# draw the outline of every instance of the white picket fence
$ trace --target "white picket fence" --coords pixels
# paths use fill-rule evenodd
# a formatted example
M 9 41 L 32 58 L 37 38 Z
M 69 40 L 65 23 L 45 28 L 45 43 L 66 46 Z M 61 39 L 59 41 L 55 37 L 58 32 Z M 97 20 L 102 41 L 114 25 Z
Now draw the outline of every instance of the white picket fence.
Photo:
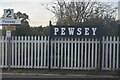
M 54 69 L 82 69 L 86 70 L 95 69 L 99 68 L 100 64 L 100 40 L 98 39 L 86 39 L 70 38 L 66 38 L 52 39 L 50 45 L 49 44 L 49 37 L 43 36 L 34 37 L 32 36 L 25 37 L 21 36 L 14 36 L 16 37 L 12 37 L 11 44 L 11 68 L 48 68 L 49 66 L 49 51 L 51 51 L 51 68 Z M 118 69 L 120 64 L 119 58 L 120 44 L 119 37 L 103 37 L 102 44 L 102 69 L 107 70 Z M 7 68 L 8 66 L 7 59 L 7 38 L 3 36 L 1 36 L 0 39 L 0 67 L 5 68 L 3 67 Z M 52 50 L 49 50 L 50 49 Z
M 52 59 L 51 64 L 52 68 L 61 69 L 84 69 L 86 70 L 93 69 L 97 68 L 98 62 L 99 47 L 99 43 L 101 43 L 96 39 L 76 39 L 78 38 L 74 39 L 73 38 L 71 39 L 53 39 L 52 42 L 51 47 L 52 45 L 51 50 L 52 52 L 51 53 Z
M 48 63 L 49 49 L 48 51 L 49 43 L 48 45 L 49 40 L 47 38 L 49 37 L 29 37 L 31 36 L 26 37 L 22 37 L 18 36 L 20 37 L 14 36 L 16 37 L 12 37 L 11 44 L 12 45 L 11 48 L 12 48 L 11 55 L 11 67 L 14 68 L 48 68 Z M 1 39 L 1 60 L 0 65 L 3 67 L 7 67 L 7 38 L 2 36 Z
M 102 69 L 109 70 L 114 69 L 112 70 L 117 69 L 119 69 L 120 67 L 120 42 L 119 37 L 103 37 L 103 43 L 102 41 L 103 46 L 102 44 L 103 48 L 102 55 Z

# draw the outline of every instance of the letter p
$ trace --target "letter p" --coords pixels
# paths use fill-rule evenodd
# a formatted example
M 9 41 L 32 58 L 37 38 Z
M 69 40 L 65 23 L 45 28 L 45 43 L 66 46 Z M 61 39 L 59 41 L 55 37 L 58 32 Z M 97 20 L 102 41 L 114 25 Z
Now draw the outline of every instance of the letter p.
M 59 30 L 59 28 L 54 28 L 54 35 L 57 35 L 57 33 Z

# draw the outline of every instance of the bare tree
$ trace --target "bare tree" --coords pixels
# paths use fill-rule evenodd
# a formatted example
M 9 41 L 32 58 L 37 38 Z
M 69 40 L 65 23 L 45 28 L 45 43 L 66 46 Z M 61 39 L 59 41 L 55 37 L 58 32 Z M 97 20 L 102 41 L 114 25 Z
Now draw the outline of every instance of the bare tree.
M 66 0 L 68 1 L 64 0 L 55 0 L 57 1 L 50 4 L 45 5 L 44 3 L 44 5 L 48 10 L 52 12 L 55 16 L 56 22 L 55 20 L 56 25 L 62 25 L 66 26 L 64 25 L 71 26 L 83 26 L 81 25 L 90 26 L 99 26 L 103 28 L 102 33 L 105 35 L 118 35 L 118 31 L 117 27 L 118 28 L 116 19 L 117 17 L 117 8 L 114 3 L 106 2 L 99 2 L 95 0 L 95 1 L 90 0 L 87 2 L 84 1 L 86 0 Z
M 93 25 L 98 24 L 99 21 L 100 25 L 102 23 L 106 25 L 112 21 L 115 21 L 116 17 L 116 12 L 117 8 L 113 7 L 112 4 L 113 3 L 106 3 L 94 1 L 95 2 L 91 1 L 87 2 L 74 1 L 74 0 L 67 2 L 69 1 L 65 1 L 63 0 L 61 1 L 57 1 L 51 4 L 53 4 L 52 6 L 48 5 L 47 4 L 47 9 L 51 11 L 53 13 L 54 13 L 56 20 L 57 18 L 56 24 L 59 25 Z

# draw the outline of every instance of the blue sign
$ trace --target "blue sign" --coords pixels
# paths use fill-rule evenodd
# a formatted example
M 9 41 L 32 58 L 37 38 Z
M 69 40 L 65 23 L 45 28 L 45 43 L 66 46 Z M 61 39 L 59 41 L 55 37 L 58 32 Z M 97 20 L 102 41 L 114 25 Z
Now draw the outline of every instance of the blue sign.
M 92 26 L 51 26 L 51 36 L 54 37 L 99 37 L 100 35 L 100 27 Z

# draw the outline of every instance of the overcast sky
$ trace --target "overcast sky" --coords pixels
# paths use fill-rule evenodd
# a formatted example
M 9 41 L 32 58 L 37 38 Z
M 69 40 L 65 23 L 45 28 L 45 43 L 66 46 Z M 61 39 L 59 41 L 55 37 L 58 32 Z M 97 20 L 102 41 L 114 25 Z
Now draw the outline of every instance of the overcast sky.
M 7 8 L 14 9 L 14 11 L 15 13 L 19 11 L 23 13 L 25 13 L 29 15 L 30 21 L 30 25 L 33 26 L 38 26 L 42 25 L 44 26 L 48 25 L 50 20 L 53 21 L 54 21 L 53 17 L 55 16 L 42 5 L 40 4 L 48 4 L 57 0 L 0 0 L 0 18 L 3 14 L 3 9 L 9 9 Z M 112 2 L 117 2 L 120 0 L 98 0 L 100 1 L 109 2 L 107 1 Z M 79 1 L 81 0 L 77 0 Z

